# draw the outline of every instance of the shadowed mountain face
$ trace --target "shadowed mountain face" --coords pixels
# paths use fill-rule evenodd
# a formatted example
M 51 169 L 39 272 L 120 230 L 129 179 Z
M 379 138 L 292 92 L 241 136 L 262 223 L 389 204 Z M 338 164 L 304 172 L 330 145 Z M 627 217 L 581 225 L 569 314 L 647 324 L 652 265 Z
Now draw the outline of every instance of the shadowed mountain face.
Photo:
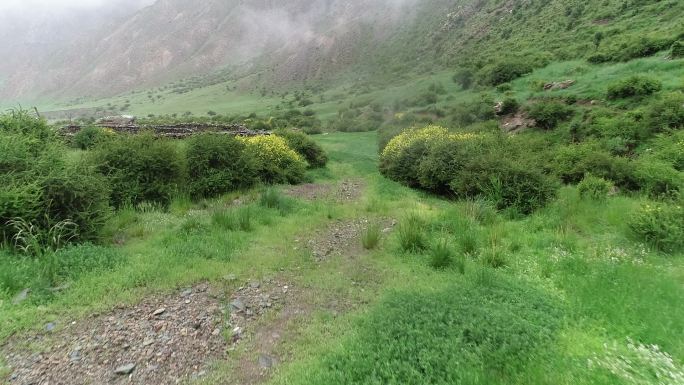
M 238 0 L 159 0 L 152 5 L 126 14 L 124 6 L 112 11 L 74 13 L 58 19 L 44 18 L 24 26 L 20 36 L 12 35 L 6 28 L 1 36 L 4 56 L 13 58 L 1 64 L 3 82 L 0 94 L 3 98 L 46 96 L 111 95 L 137 87 L 159 84 L 180 77 L 206 73 L 229 65 L 246 64 L 258 57 L 259 68 L 268 68 L 274 79 L 283 81 L 319 76 L 324 72 L 351 63 L 360 52 L 361 45 L 367 46 L 393 35 L 393 29 L 407 20 L 414 12 L 415 0 L 396 0 L 381 2 L 369 0 L 291 0 L 286 2 L 271 0 L 242 1 Z

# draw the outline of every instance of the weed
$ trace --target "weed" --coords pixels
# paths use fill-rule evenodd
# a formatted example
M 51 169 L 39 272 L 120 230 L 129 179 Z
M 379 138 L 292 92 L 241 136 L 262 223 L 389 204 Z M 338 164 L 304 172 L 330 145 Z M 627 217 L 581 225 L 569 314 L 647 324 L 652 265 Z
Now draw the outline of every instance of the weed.
M 430 255 L 430 264 L 433 268 L 438 269 L 445 269 L 450 267 L 454 262 L 454 253 L 451 247 L 446 239 L 441 239 L 433 244 Z
M 419 252 L 425 250 L 428 246 L 428 241 L 424 229 L 424 220 L 417 214 L 413 213 L 408 215 L 400 222 L 398 230 L 399 239 L 402 250 L 409 252 Z

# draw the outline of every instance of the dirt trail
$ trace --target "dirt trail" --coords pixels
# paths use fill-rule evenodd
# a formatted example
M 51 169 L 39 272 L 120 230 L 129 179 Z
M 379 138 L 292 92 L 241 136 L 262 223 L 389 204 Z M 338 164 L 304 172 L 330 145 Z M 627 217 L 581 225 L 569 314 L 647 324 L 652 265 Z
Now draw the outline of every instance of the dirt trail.
M 227 379 L 223 378 L 217 383 L 242 385 L 263 383 L 271 377 L 274 368 L 292 359 L 283 349 L 282 341 L 291 341 L 315 311 L 327 310 L 339 314 L 357 306 L 344 298 L 322 299 L 314 289 L 297 286 L 297 277 L 279 273 L 276 278 L 238 283 L 235 277 L 228 276 L 214 286 L 204 283 L 163 296 L 150 296 L 135 306 L 119 307 L 109 312 L 70 322 L 47 324 L 43 332 L 14 337 L 0 347 L 0 353 L 10 369 L 9 385 L 149 384 L 166 385 L 191 382 L 205 378 L 211 384 L 214 374 L 211 364 L 231 365 L 232 370 Z M 313 258 L 320 261 L 341 256 L 353 260 L 364 253 L 360 240 L 362 232 L 370 225 L 369 219 L 335 220 L 326 228 L 294 241 L 310 250 Z M 301 199 L 318 199 L 322 197 L 332 197 L 339 202 L 357 201 L 363 193 L 364 183 L 358 180 L 346 180 L 337 185 L 308 185 L 292 187 L 288 193 Z M 378 223 L 385 232 L 391 231 L 394 221 L 384 219 Z M 359 269 L 366 269 L 356 262 L 354 266 Z

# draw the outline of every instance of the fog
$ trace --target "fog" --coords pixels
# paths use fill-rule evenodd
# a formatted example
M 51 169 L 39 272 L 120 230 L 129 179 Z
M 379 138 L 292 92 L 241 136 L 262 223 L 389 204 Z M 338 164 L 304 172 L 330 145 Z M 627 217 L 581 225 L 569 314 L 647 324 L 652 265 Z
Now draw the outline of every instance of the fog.
M 43 10 L 57 11 L 106 7 L 124 5 L 128 7 L 140 7 L 151 4 L 155 0 L 2 0 L 0 3 L 0 11 L 5 12 L 21 12 L 32 13 Z

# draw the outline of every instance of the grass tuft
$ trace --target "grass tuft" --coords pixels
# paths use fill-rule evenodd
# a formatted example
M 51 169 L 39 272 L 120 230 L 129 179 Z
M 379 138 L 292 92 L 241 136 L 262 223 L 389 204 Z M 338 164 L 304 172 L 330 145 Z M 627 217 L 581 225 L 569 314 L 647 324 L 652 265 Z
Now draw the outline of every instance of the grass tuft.
M 376 224 L 370 224 L 365 230 L 362 236 L 362 243 L 363 247 L 367 250 L 371 250 L 376 248 L 379 244 L 381 236 L 381 232 L 380 227 Z

